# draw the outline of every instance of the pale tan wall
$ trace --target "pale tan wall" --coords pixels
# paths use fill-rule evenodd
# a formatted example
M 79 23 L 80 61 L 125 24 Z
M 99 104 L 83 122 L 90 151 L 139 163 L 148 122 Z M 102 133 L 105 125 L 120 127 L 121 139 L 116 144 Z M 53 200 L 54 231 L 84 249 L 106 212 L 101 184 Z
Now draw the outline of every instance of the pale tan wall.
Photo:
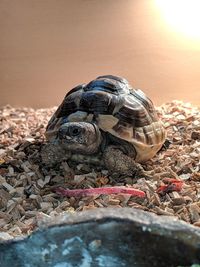
M 87 82 L 99 75 L 106 74 L 114 74 L 124 76 L 136 87 L 144 89 L 157 105 L 175 98 L 200 104 L 200 47 L 193 46 L 170 31 L 164 23 L 160 20 L 153 0 L 0 0 L 0 105 L 9 104 L 20 106 L 46 107 L 59 104 L 67 90 L 80 83 Z

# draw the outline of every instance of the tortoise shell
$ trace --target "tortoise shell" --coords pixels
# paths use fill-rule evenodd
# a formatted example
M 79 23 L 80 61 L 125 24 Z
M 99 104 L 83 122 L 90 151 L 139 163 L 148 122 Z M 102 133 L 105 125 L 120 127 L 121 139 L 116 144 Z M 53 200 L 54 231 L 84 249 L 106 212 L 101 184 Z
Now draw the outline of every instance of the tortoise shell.
M 120 77 L 109 75 L 101 76 L 87 84 L 79 85 L 67 93 L 63 101 L 51 118 L 48 124 L 46 132 L 46 136 L 49 141 L 53 141 L 56 137 L 58 129 L 63 123 L 75 121 L 85 121 L 97 123 L 100 129 L 128 142 L 133 145 L 137 152 L 136 161 L 141 162 L 145 161 L 153 157 L 163 144 L 166 136 L 164 127 L 158 117 L 152 101 L 139 89 L 133 89 L 126 79 Z

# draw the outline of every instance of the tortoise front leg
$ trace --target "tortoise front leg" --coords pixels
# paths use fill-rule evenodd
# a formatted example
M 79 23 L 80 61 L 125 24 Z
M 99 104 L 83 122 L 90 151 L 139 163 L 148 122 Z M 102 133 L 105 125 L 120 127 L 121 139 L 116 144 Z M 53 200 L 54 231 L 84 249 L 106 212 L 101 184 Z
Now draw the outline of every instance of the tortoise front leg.
M 64 150 L 61 146 L 48 142 L 50 143 L 45 143 L 42 147 L 41 151 L 41 155 L 42 163 L 46 164 L 44 165 L 52 166 L 70 158 L 72 152 Z
M 135 162 L 135 160 L 129 156 L 123 153 L 118 147 L 114 146 L 109 146 L 104 150 L 103 155 L 103 160 L 105 165 L 107 169 L 111 172 L 119 173 L 121 175 L 125 175 L 136 176 L 140 177 L 151 178 L 152 177 L 149 172 L 144 170 L 141 164 Z

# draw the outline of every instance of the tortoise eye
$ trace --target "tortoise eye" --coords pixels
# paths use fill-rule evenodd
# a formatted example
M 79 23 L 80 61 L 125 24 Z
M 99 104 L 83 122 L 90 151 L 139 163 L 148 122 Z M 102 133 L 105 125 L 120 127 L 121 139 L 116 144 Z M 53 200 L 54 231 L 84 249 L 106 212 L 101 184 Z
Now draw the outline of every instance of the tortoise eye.
M 80 134 L 81 133 L 81 129 L 78 127 L 72 127 L 70 130 L 70 135 L 72 136 L 76 136 Z

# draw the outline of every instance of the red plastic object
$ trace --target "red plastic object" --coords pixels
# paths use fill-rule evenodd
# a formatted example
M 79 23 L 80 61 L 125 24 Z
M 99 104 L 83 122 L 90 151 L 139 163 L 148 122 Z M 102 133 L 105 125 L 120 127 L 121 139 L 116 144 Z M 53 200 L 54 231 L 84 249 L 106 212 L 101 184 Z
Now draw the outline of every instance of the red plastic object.
M 160 186 L 157 190 L 157 193 L 161 194 L 165 195 L 163 194 L 169 193 L 173 191 L 175 191 L 180 192 L 182 189 L 183 185 L 183 181 L 175 179 L 169 178 L 165 178 L 164 177 L 163 182 L 167 184 L 165 185 Z
M 78 197 L 89 196 L 97 194 L 128 194 L 139 197 L 145 197 L 146 193 L 142 191 L 137 189 L 125 187 L 104 187 L 98 188 L 80 189 L 75 189 L 69 190 L 71 189 L 65 189 L 60 187 L 54 190 L 54 191 L 59 194 L 63 196 L 72 197 Z

